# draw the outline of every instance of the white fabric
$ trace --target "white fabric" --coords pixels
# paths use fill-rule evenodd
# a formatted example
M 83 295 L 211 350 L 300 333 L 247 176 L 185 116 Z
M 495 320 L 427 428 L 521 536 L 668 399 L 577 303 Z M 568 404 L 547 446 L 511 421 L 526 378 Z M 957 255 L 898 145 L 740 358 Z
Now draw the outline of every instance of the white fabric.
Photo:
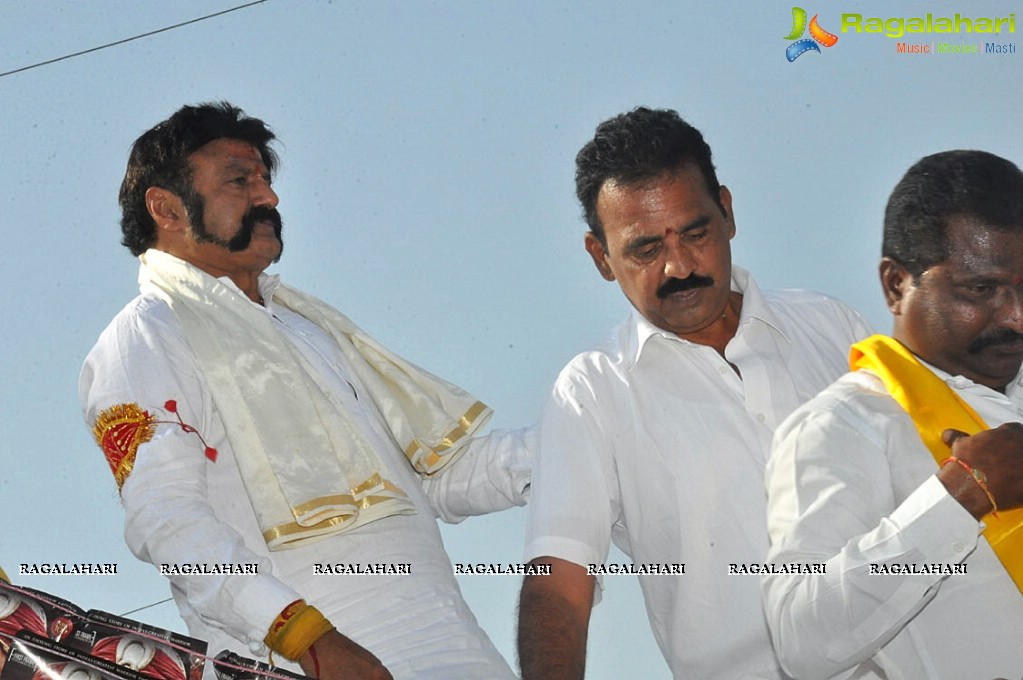
M 727 361 L 710 347 L 694 344 L 656 328 L 635 313 L 605 347 L 576 356 L 561 373 L 541 419 L 541 442 L 534 465 L 525 557 L 553 556 L 582 565 L 603 563 L 612 540 L 638 564 L 685 563 L 684 576 L 640 576 L 652 630 L 675 676 L 689 678 L 780 678 L 761 611 L 758 577 L 728 574 L 728 563 L 761 562 L 768 549 L 763 472 L 774 427 L 795 408 L 845 371 L 849 345 L 870 333 L 863 317 L 835 300 L 810 292 L 784 291 L 762 295 L 748 273 L 734 267 L 731 287 L 744 294 L 738 331 L 726 348 Z
M 1023 599 L 980 532 L 984 528 L 948 493 L 935 475 L 937 467 L 911 420 L 872 373 L 849 373 L 799 410 L 778 429 L 767 477 L 772 562 L 826 562 L 826 575 L 765 577 L 765 607 L 782 663 L 797 678 L 979 679 L 1018 678 L 1023 674 Z M 1018 381 L 1009 386 L 1008 397 L 968 380 L 933 369 L 991 426 L 1023 419 L 1023 394 Z M 967 575 L 870 575 L 870 564 L 953 564 L 965 563 Z
M 134 401 L 168 419 L 159 409 L 169 399 L 176 399 L 182 420 L 195 427 L 219 453 L 215 463 L 206 458 L 196 436 L 171 425 L 160 425 L 155 438 L 139 448 L 135 466 L 121 490 L 126 516 L 125 538 L 134 555 L 153 564 L 259 564 L 259 575 L 170 576 L 172 592 L 191 635 L 208 641 L 213 652 L 226 648 L 247 656 L 266 657 L 262 639 L 282 607 L 301 596 L 319 608 L 341 631 L 375 653 L 397 678 L 511 678 L 512 673 L 463 602 L 436 525 L 437 513 L 451 521 L 524 503 L 529 480 L 528 431 L 505 431 L 474 440 L 468 452 L 442 473 L 422 482 L 390 437 L 350 363 L 326 334 L 302 317 L 273 304 L 276 277 L 262 277 L 261 292 L 269 302 L 265 311 L 284 335 L 317 369 L 378 451 L 393 480 L 408 492 L 419 513 L 389 517 L 293 550 L 269 552 L 238 472 L 236 457 L 203 378 L 172 311 L 153 295 L 141 295 L 123 309 L 104 332 L 85 362 L 79 387 L 86 420 L 91 425 L 98 412 L 113 404 Z M 314 576 L 314 564 L 411 564 L 411 575 Z M 298 666 L 276 658 L 283 667 L 298 671 Z
M 140 256 L 140 289 L 165 301 L 173 310 L 223 418 L 233 446 L 247 452 L 237 463 L 267 544 L 275 551 L 344 531 L 389 515 L 416 512 L 404 492 L 382 473 L 378 455 L 320 379 L 290 344 L 284 343 L 271 318 L 241 292 L 187 262 L 154 248 Z M 325 330 L 358 373 L 400 449 L 414 448 L 413 467 L 422 474 L 434 474 L 463 453 L 470 434 L 488 421 L 492 411 L 463 390 L 441 380 L 388 352 L 343 315 L 316 299 L 297 290 L 281 287 L 277 292 L 277 303 L 305 316 Z M 433 462 L 426 462 L 424 451 L 436 451 Z

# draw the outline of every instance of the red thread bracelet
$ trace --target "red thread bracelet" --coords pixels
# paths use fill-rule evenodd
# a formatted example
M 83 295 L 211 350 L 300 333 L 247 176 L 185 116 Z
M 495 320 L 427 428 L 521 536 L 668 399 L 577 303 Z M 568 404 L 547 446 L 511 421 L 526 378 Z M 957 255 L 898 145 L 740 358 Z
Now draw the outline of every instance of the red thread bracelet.
M 989 514 L 996 518 L 998 517 L 998 507 L 994 497 L 987 484 L 987 476 L 981 471 L 974 468 L 964 461 L 954 456 L 950 456 L 942 462 L 942 467 L 950 462 L 955 462 L 969 473 L 970 477 L 978 484 L 985 494 L 993 507 Z
M 315 678 L 320 678 L 320 669 L 317 655 L 313 646 L 312 646 L 307 650 L 310 655 L 314 665 Z

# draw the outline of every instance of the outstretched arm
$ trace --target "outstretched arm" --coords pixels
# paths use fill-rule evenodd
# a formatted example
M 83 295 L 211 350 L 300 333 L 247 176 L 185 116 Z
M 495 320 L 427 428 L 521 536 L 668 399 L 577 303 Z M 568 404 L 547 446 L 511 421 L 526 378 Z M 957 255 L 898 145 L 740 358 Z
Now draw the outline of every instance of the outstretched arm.
M 480 515 L 526 504 L 531 477 L 532 456 L 537 444 L 537 432 L 535 427 L 512 430 L 495 430 L 484 436 L 474 438 L 460 458 L 432 477 L 424 478 L 423 486 L 432 507 L 445 522 L 457 523 L 470 516 Z

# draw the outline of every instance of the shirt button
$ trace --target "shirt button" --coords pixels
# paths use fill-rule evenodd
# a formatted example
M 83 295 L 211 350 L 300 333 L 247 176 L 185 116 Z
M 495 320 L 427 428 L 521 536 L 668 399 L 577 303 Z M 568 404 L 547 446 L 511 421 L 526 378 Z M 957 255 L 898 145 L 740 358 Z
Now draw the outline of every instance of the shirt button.
M 965 544 L 961 541 L 955 539 L 952 544 L 953 551 L 957 553 L 964 552 L 966 548 Z
M 766 420 L 766 416 L 762 413 L 758 413 L 756 416 L 757 421 L 763 424 Z

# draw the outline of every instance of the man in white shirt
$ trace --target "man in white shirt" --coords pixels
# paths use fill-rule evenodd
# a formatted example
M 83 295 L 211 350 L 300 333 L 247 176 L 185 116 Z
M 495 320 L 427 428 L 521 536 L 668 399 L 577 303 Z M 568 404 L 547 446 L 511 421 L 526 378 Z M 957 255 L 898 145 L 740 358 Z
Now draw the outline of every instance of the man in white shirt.
M 525 577 L 520 601 L 519 652 L 524 679 L 582 678 L 589 618 L 611 540 L 633 559 L 640 578 L 650 621 L 659 645 L 675 677 L 722 678 L 781 678 L 760 606 L 758 577 L 730 573 L 730 566 L 760 562 L 767 549 L 763 472 L 773 430 L 790 412 L 842 373 L 849 344 L 870 332 L 859 314 L 827 296 L 802 291 L 762 292 L 747 272 L 731 264 L 730 246 L 735 226 L 729 189 L 718 184 L 709 148 L 699 132 L 672 111 L 640 108 L 605 121 L 577 156 L 577 191 L 590 229 L 584 243 L 602 277 L 619 285 L 635 310 L 605 345 L 576 357 L 561 373 L 541 419 L 541 443 L 535 459 L 525 559 L 552 565 L 551 576 Z
M 795 678 L 1019 678 L 1023 671 L 1023 500 L 1023 375 L 1023 173 L 1009 161 L 981 151 L 953 151 L 930 155 L 912 166 L 893 191 L 886 208 L 880 278 L 893 321 L 893 337 L 875 336 L 853 346 L 853 370 L 798 410 L 778 428 L 767 476 L 771 563 L 821 563 L 824 568 L 813 575 L 769 573 L 763 583 L 766 612 L 781 664 Z
M 140 260 L 140 294 L 107 327 L 85 362 L 79 387 L 85 416 L 114 473 L 126 514 L 125 538 L 132 552 L 169 576 L 171 590 L 192 636 L 207 640 L 213 653 L 225 648 L 247 656 L 266 657 L 268 647 L 282 667 L 318 678 L 512 678 L 512 673 L 463 602 L 436 525 L 437 516 L 449 521 L 525 503 L 530 455 L 522 432 L 502 432 L 472 439 L 491 411 L 470 395 L 389 353 L 334 309 L 264 273 L 282 251 L 281 221 L 271 179 L 277 160 L 270 144 L 275 137 L 263 122 L 226 103 L 187 106 L 142 135 L 133 146 L 121 192 L 123 242 Z

